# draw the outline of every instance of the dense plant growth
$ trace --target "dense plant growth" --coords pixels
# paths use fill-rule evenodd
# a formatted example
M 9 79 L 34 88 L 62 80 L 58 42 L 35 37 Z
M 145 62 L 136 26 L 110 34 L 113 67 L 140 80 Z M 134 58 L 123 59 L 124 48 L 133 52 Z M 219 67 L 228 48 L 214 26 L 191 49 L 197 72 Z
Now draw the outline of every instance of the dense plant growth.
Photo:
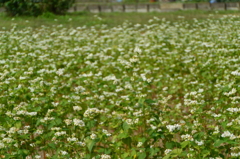
M 74 1 L 75 0 L 3 0 L 2 3 L 5 8 L 7 13 L 12 16 L 25 15 L 37 16 L 40 15 L 45 12 L 48 12 L 56 14 L 63 14 L 73 5 Z
M 181 159 L 191 158 L 196 159 L 207 158 L 211 159 L 230 158 L 239 158 L 240 154 L 240 107 L 240 67 L 240 32 L 239 28 L 240 17 L 227 16 L 220 19 L 199 21 L 195 19 L 193 24 L 184 20 L 184 17 L 179 17 L 179 21 L 172 23 L 164 19 L 153 18 L 145 25 L 126 23 L 120 26 L 108 29 L 105 25 L 93 27 L 64 28 L 60 25 L 55 27 L 47 27 L 43 26 L 39 29 L 28 28 L 20 30 L 15 26 L 10 30 L 1 30 L 0 35 L 0 136 L 0 153 L 2 158 L 44 158 L 59 159 L 63 158 L 128 159 L 161 158 L 165 159 L 177 157 Z

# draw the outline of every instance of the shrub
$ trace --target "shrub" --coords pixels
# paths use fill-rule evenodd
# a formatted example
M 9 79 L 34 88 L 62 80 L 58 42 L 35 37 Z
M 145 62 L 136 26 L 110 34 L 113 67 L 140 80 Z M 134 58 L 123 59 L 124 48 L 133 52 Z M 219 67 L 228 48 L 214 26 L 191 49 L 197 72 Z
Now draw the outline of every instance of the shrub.
M 74 1 L 75 0 L 2 0 L 4 4 L 4 6 L 8 15 L 13 16 L 18 16 L 25 15 L 36 16 L 40 15 L 45 12 L 50 12 L 56 14 L 63 14 L 73 5 Z
M 49 12 L 56 14 L 65 14 L 70 7 L 72 6 L 75 1 L 76 0 L 43 0 L 46 8 L 45 9 Z
M 32 0 L 7 0 L 4 2 L 4 6 L 8 15 L 12 16 L 16 16 L 27 15 L 36 16 L 42 14 L 43 10 L 40 4 L 35 2 Z

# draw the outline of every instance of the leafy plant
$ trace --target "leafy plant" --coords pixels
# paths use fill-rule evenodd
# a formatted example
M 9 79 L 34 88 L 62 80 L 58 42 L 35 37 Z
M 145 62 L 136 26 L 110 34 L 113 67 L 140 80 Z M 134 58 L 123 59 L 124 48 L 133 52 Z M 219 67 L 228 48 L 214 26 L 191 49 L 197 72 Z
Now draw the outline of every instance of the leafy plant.
M 63 14 L 73 5 L 74 1 L 75 0 L 5 0 L 7 1 L 3 1 L 7 14 L 11 16 L 20 16 L 24 15 L 37 16 L 43 14 L 41 13 L 49 12 L 55 14 Z

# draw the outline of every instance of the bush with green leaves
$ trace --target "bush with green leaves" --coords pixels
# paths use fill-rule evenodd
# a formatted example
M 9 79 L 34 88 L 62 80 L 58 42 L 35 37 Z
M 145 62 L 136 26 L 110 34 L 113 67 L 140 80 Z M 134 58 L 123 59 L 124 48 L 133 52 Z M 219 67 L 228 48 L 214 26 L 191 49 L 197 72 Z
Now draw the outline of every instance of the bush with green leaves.
M 56 14 L 62 14 L 66 13 L 67 10 L 72 6 L 75 1 L 76 0 L 43 0 L 43 2 L 46 8 L 45 7 L 46 11 Z
M 50 12 L 56 14 L 63 14 L 73 5 L 74 1 L 75 0 L 4 0 L 3 3 L 5 8 L 8 15 L 13 16 L 18 16 L 25 15 L 36 16 L 40 15 L 45 12 Z

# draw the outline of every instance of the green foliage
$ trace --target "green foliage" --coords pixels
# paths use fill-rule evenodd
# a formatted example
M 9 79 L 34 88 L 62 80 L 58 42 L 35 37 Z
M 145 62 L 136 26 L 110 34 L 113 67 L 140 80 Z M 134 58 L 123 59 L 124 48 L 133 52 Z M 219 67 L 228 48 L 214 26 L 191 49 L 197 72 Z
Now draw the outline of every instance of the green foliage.
M 24 15 L 37 16 L 47 12 L 55 14 L 65 14 L 68 9 L 73 5 L 74 1 L 75 0 L 5 0 L 7 1 L 3 1 L 4 6 L 8 15 L 13 16 L 20 16 Z
M 51 27 L 42 26 L 37 29 L 29 27 L 22 29 L 16 29 L 17 25 L 8 30 L 7 29 L 0 31 L 0 90 L 0 154 L 7 158 L 40 158 L 46 156 L 52 159 L 76 158 L 97 159 L 144 159 L 160 157 L 164 159 L 179 158 L 183 159 L 188 158 L 198 159 L 207 158 L 239 158 L 240 154 L 239 109 L 240 52 L 239 39 L 238 35 L 240 18 L 236 16 L 225 16 L 221 18 L 201 20 L 194 19 L 195 23 L 190 23 L 181 16 L 179 21 L 172 22 L 155 17 L 145 24 L 132 25 L 129 21 L 113 28 L 108 28 L 104 25 L 88 27 L 68 28 L 58 25 Z
M 43 0 L 43 1 L 46 11 L 56 14 L 62 14 L 66 13 L 67 10 L 72 6 L 75 1 L 76 0 Z
M 4 6 L 8 15 L 13 16 L 19 16 L 26 15 L 35 16 L 40 15 L 43 11 L 40 4 L 32 2 L 32 0 L 9 0 L 4 3 Z

